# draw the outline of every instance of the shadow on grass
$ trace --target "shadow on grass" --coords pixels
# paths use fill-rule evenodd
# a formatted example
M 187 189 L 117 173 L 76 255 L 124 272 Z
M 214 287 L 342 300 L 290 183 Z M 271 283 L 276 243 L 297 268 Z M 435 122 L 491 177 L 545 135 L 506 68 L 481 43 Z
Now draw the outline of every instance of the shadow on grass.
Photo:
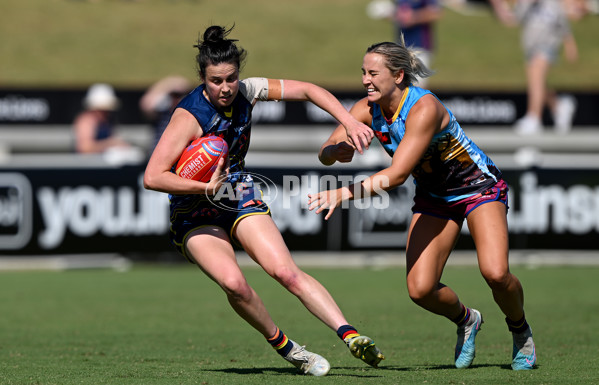
M 481 368 L 497 368 L 505 370 L 513 370 L 509 364 L 475 364 L 466 369 L 459 369 L 452 365 L 433 365 L 413 366 L 409 367 L 403 366 L 383 366 L 376 369 L 360 367 L 333 367 L 326 377 L 333 377 L 337 376 L 342 377 L 371 378 L 383 377 L 375 373 L 378 371 L 395 371 L 408 372 L 432 370 L 465 370 Z M 298 371 L 293 368 L 286 368 L 266 367 L 260 368 L 256 367 L 254 368 L 234 368 L 212 369 L 203 369 L 203 371 L 210 372 L 217 372 L 221 373 L 245 375 L 250 374 L 281 375 L 298 375 Z M 343 370 L 352 371 L 364 371 L 359 374 L 353 373 L 344 373 Z
M 268 367 L 260 368 L 257 367 L 253 368 L 234 368 L 212 369 L 204 369 L 201 371 L 243 375 L 252 374 L 279 375 L 302 375 L 297 369 L 291 368 L 282 368 Z M 342 377 L 371 378 L 378 378 L 382 376 L 376 375 L 377 369 L 365 368 L 369 372 L 365 372 L 363 367 L 340 367 L 338 368 L 332 367 L 330 372 L 327 375 L 327 377 L 333 377 L 337 376 Z M 363 374 L 347 373 L 343 373 L 343 370 L 347 370 L 364 371 Z M 403 370 L 398 368 L 395 370 Z
M 463 369 L 459 369 L 452 365 L 426 365 L 406 367 L 404 366 L 383 366 L 378 369 L 381 370 L 406 371 L 413 371 L 436 370 L 466 370 L 480 368 L 490 368 L 494 367 L 502 369 L 506 369 L 513 370 L 509 364 L 472 364 L 469 368 Z

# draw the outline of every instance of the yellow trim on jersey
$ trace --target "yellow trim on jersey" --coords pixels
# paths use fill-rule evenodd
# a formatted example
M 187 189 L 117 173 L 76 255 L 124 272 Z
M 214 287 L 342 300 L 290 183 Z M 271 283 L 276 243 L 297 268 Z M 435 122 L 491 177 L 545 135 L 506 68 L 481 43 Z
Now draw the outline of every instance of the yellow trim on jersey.
M 407 98 L 408 92 L 409 94 L 410 89 L 408 86 L 403 93 L 398 107 L 393 116 L 391 120 L 391 123 L 395 121 L 399 115 L 402 108 Z M 385 115 L 380 104 L 379 107 L 381 109 L 381 113 L 384 118 Z

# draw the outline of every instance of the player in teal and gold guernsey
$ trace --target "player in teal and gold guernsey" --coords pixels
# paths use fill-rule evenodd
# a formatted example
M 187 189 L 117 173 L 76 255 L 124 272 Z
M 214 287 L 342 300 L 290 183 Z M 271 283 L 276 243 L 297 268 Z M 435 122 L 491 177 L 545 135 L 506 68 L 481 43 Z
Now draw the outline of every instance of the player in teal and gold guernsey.
M 447 110 L 449 122 L 441 131 L 435 133 L 426 152 L 413 169 L 412 173 L 418 187 L 426 191 L 431 195 L 448 202 L 453 202 L 482 192 L 496 184 L 502 175 L 490 159 L 467 137 L 451 112 Z M 380 105 L 374 105 L 372 112 L 372 125 L 375 135 L 379 140 L 388 154 L 392 157 L 406 132 L 406 119 L 412 107 L 425 95 L 434 96 L 430 91 L 413 86 L 407 88 L 403 94 L 399 107 L 390 121 L 386 119 Z
M 464 305 L 453 290 L 441 282 L 442 272 L 461 230 L 465 219 L 476 246 L 480 271 L 491 289 L 495 301 L 503 313 L 513 340 L 512 368 L 516 370 L 531 369 L 536 365 L 536 353 L 531 331 L 524 314 L 522 285 L 510 271 L 508 262 L 507 195 L 508 188 L 498 168 L 465 134 L 453 115 L 433 93 L 415 86 L 417 78 L 431 76 L 431 71 L 403 44 L 384 42 L 369 47 L 363 59 L 362 82 L 367 91 L 367 96 L 355 104 L 350 111 L 358 120 L 370 126 L 387 153 L 392 157 L 390 166 L 358 183 L 309 195 L 309 209 L 320 213 L 326 210 L 325 220 L 345 201 L 383 193 L 404 183 L 411 174 L 416 185 L 412 220 L 410 225 L 406 250 L 407 284 L 409 295 L 415 303 L 427 310 L 445 317 L 456 324 L 458 337 L 455 349 L 455 367 L 462 368 L 470 367 L 475 355 L 475 340 L 483 321 L 481 313 Z M 359 132 L 339 126 L 321 148 L 319 158 L 324 165 L 351 161 L 356 149 L 367 145 Z
M 330 328 L 343 340 L 353 355 L 375 368 L 384 357 L 371 338 L 361 335 L 349 324 L 329 292 L 316 280 L 301 270 L 294 262 L 286 245 L 257 189 L 253 187 L 251 176 L 244 171 L 244 159 L 249 148 L 252 110 L 256 102 L 275 100 L 309 101 L 328 112 L 349 130 L 366 140 L 372 136 L 370 129 L 355 119 L 330 92 L 313 84 L 301 81 L 260 78 L 238 79 L 246 53 L 232 40 L 226 38 L 230 31 L 220 26 L 210 26 L 198 43 L 197 63 L 202 84 L 181 101 L 175 110 L 148 163 L 144 176 L 144 184 L 146 188 L 168 193 L 171 204 L 171 239 L 176 248 L 223 289 L 232 308 L 257 331 L 263 335 L 276 352 L 299 369 L 303 373 L 318 376 L 326 375 L 331 367 L 328 361 L 291 340 L 275 324 L 257 293 L 249 286 L 236 260 L 232 242 L 236 242 L 268 273 L 299 299 L 309 311 Z M 172 171 L 182 151 L 195 139 L 210 135 L 220 136 L 226 140 L 229 148 L 228 169 L 223 158 L 208 183 L 181 178 Z M 234 198 L 225 198 L 216 203 L 219 189 L 226 184 L 240 193 Z M 207 337 L 209 344 L 214 337 Z

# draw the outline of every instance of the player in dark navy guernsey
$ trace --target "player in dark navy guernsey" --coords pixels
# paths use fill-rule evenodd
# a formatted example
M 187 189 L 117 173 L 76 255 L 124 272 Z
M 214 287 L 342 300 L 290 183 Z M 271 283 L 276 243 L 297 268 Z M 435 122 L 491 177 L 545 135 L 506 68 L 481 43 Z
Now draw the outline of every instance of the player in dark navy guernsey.
M 375 368 L 384 357 L 371 338 L 361 335 L 348 322 L 332 297 L 320 283 L 297 267 L 257 188 L 256 190 L 248 173 L 244 173 L 244 160 L 250 144 L 251 118 L 252 108 L 257 101 L 282 100 L 309 101 L 331 114 L 358 140 L 369 141 L 373 134 L 368 127 L 354 118 L 330 92 L 313 84 L 299 81 L 259 78 L 239 79 L 239 73 L 247 52 L 226 36 L 232 31 L 219 26 L 207 28 L 198 44 L 197 62 L 202 83 L 178 104 L 148 163 L 144 177 L 145 188 L 169 193 L 171 214 L 171 239 L 177 250 L 194 263 L 223 289 L 232 308 L 256 330 L 261 333 L 278 353 L 303 373 L 318 376 L 326 375 L 331 367 L 327 360 L 289 339 L 275 324 L 257 293 L 249 286 L 236 260 L 232 241 L 236 242 L 268 273 L 299 299 L 311 313 L 336 332 L 347 345 L 353 355 Z M 205 183 L 178 177 L 172 170 L 183 150 L 196 138 L 209 135 L 220 136 L 226 140 L 229 148 L 228 167 L 222 158 L 209 183 Z M 226 198 L 215 204 L 219 189 L 226 184 L 239 191 L 240 199 Z
M 309 195 L 309 209 L 320 213 L 326 210 L 326 220 L 344 200 L 358 199 L 387 191 L 404 183 L 411 174 L 416 185 L 412 219 L 409 231 L 406 252 L 408 293 L 414 302 L 425 309 L 448 318 L 456 324 L 458 337 L 455 349 L 455 366 L 466 369 L 472 363 L 475 353 L 475 339 L 483 320 L 480 312 L 463 304 L 453 290 L 440 281 L 444 267 L 459 236 L 465 219 L 476 246 L 480 271 L 491 289 L 494 299 L 506 317 L 507 326 L 513 337 L 512 366 L 513 370 L 532 369 L 536 362 L 536 353 L 531 331 L 524 314 L 522 285 L 510 271 L 508 261 L 507 194 L 508 188 L 499 170 L 489 157 L 467 137 L 451 112 L 430 91 L 414 86 L 418 77 L 429 77 L 432 72 L 403 44 L 384 42 L 369 47 L 363 59 L 362 82 L 367 91 L 367 97 L 357 102 L 350 111 L 357 119 L 369 125 L 387 153 L 392 157 L 390 166 L 358 183 Z M 357 142 L 352 132 L 339 126 L 321 148 L 319 158 L 324 165 L 351 161 Z

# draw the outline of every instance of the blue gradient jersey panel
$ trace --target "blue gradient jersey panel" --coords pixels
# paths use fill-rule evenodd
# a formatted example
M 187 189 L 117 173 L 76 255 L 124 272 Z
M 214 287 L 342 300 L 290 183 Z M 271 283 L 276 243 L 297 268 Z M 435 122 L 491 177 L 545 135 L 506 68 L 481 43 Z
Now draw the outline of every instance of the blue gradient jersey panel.
M 412 171 L 412 175 L 418 188 L 433 196 L 448 202 L 455 201 L 477 194 L 494 185 L 501 177 L 501 173 L 492 161 L 473 141 L 468 138 L 450 110 L 446 108 L 450 117 L 450 122 L 443 130 L 435 134 L 426 152 Z M 375 134 L 388 154 L 393 156 L 405 134 L 405 122 L 411 109 L 418 100 L 428 94 L 436 96 L 427 90 L 416 87 L 407 87 L 404 93 L 398 109 L 390 121 L 386 120 L 379 105 L 373 104 L 373 115 L 372 126 Z

